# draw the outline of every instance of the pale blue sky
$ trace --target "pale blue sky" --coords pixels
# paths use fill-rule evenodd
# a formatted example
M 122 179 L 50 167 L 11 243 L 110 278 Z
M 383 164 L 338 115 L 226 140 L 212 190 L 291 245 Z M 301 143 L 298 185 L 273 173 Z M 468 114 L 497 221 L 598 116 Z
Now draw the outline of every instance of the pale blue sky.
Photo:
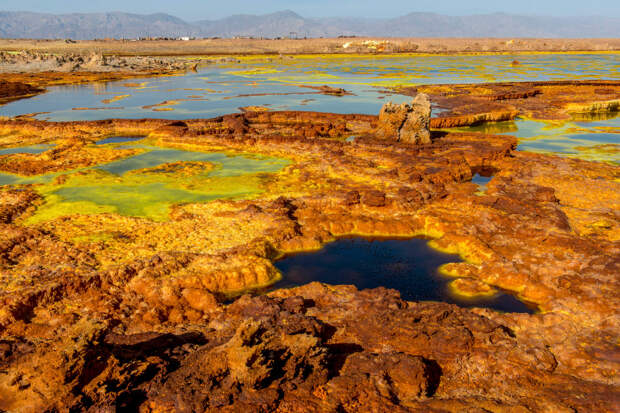
M 614 0 L 425 0 L 240 0 L 0 0 L 0 11 L 32 11 L 56 13 L 122 11 L 136 13 L 145 13 L 165 12 L 190 21 L 196 20 L 221 18 L 233 14 L 264 14 L 285 9 L 289 9 L 307 17 L 337 16 L 374 17 L 394 17 L 416 11 L 431 12 L 454 15 L 501 12 L 524 14 L 567 16 L 591 15 L 620 16 L 620 0 Z

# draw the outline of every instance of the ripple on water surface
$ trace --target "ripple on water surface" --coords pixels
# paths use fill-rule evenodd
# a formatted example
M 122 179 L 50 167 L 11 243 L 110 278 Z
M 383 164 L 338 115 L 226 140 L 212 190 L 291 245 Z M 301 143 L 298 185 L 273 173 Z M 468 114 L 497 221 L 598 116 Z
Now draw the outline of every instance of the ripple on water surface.
M 438 267 L 446 263 L 459 261 L 458 256 L 439 252 L 428 246 L 427 240 L 418 238 L 408 239 L 370 239 L 356 237 L 340 239 L 326 245 L 320 250 L 289 255 L 274 264 L 283 273 L 283 279 L 270 288 L 272 289 L 293 287 L 316 281 L 334 285 L 352 284 L 361 289 L 381 287 L 392 288 L 400 291 L 402 299 L 410 301 L 440 301 L 457 304 L 466 307 L 485 307 L 507 312 L 518 312 L 533 313 L 533 309 L 511 295 L 499 292 L 494 295 L 471 298 L 461 297 L 450 292 L 448 282 L 455 280 L 439 274 Z

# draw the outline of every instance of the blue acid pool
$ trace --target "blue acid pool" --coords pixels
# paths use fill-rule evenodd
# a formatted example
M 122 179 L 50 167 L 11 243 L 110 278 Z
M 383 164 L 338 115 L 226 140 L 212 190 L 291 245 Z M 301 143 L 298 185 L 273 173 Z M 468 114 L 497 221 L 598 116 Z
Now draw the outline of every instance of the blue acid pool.
M 274 285 L 272 289 L 294 287 L 317 281 L 334 285 L 354 285 L 360 289 L 384 287 L 398 290 L 405 301 L 440 301 L 457 304 L 466 307 L 485 307 L 501 311 L 531 313 L 534 309 L 511 295 L 500 292 L 492 296 L 469 298 L 457 296 L 450 292 L 447 284 L 453 280 L 438 273 L 438 267 L 446 263 L 459 261 L 458 256 L 439 252 L 428 246 L 427 240 L 418 238 L 408 239 L 369 239 L 356 237 L 341 239 L 325 245 L 321 250 L 290 255 L 274 263 L 283 275 L 283 279 Z

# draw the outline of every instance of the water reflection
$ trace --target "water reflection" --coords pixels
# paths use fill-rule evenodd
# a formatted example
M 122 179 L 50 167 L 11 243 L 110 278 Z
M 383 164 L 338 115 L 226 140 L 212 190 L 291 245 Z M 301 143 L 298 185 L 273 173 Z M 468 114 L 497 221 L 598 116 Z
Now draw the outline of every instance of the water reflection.
M 97 120 L 111 118 L 142 118 L 147 117 L 173 119 L 206 118 L 236 112 L 242 107 L 274 105 L 272 109 L 309 110 L 339 113 L 357 113 L 376 114 L 387 99 L 400 103 L 411 99 L 385 90 L 400 85 L 447 83 L 473 83 L 507 81 L 578 79 L 614 79 L 620 69 L 620 61 L 614 54 L 576 54 L 538 55 L 519 55 L 520 67 L 510 65 L 515 56 L 505 55 L 462 56 L 425 56 L 421 55 L 387 56 L 301 56 L 281 58 L 263 57 L 249 57 L 236 59 L 234 63 L 211 61 L 197 73 L 189 72 L 183 75 L 84 85 L 50 87 L 48 93 L 31 98 L 10 103 L 2 107 L 2 116 L 13 116 L 42 112 L 37 118 L 57 121 L 78 120 Z M 354 94 L 346 96 L 329 96 L 318 94 L 304 86 L 327 85 L 348 90 Z M 123 95 L 121 102 L 114 100 Z
M 457 128 L 453 130 L 469 132 L 478 132 L 513 135 L 519 138 L 518 150 L 542 153 L 557 154 L 590 160 L 620 163 L 620 117 L 609 115 L 605 117 L 601 116 L 599 120 L 595 122 L 578 121 L 574 120 L 557 123 L 519 119 L 515 121 L 493 123 L 463 128 Z
M 357 237 L 341 239 L 326 245 L 319 251 L 294 254 L 276 262 L 276 267 L 283 273 L 283 279 L 272 287 L 272 289 L 293 287 L 316 281 L 334 285 L 352 284 L 361 289 L 381 287 L 392 288 L 400 291 L 402 299 L 412 301 L 427 300 L 448 302 L 467 307 L 485 307 L 508 312 L 534 312 L 531 308 L 511 295 L 499 292 L 492 296 L 469 298 L 457 296 L 450 292 L 447 284 L 453 280 L 438 274 L 438 267 L 444 263 L 459 261 L 458 256 L 441 253 L 429 247 L 426 239 L 369 239 Z
M 28 154 L 39 154 L 51 149 L 56 146 L 52 144 L 40 144 L 38 145 L 34 145 L 17 147 L 2 149 L 0 149 L 0 155 L 4 155 L 21 154 L 19 153 Z
M 117 143 L 125 143 L 137 141 L 144 139 L 144 137 L 128 137 L 117 136 L 113 137 L 109 137 L 98 141 L 97 140 L 96 145 L 114 144 Z

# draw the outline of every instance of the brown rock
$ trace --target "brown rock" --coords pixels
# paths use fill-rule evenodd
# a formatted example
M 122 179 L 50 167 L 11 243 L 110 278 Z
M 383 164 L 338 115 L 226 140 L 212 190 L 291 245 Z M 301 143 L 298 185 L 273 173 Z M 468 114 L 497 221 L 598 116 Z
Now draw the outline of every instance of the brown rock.
M 410 96 L 416 96 L 421 93 L 427 94 L 432 102 L 445 110 L 439 116 L 431 119 L 431 128 L 435 129 L 467 126 L 490 122 L 514 120 L 518 116 L 541 120 L 568 120 L 580 113 L 586 116 L 617 112 L 620 95 L 620 82 L 616 80 L 594 80 L 584 81 L 568 80 L 566 81 L 514 82 L 479 84 L 462 84 L 430 85 L 399 89 L 399 92 Z
M 29 84 L 18 82 L 13 82 L 0 80 L 0 103 L 42 93 L 44 90 L 38 87 L 33 86 Z
M 418 94 L 410 104 L 395 105 L 389 102 L 383 106 L 379 115 L 379 125 L 377 129 L 377 136 L 382 139 L 414 144 L 423 144 L 430 143 L 430 133 L 429 129 L 430 123 L 431 109 L 430 102 L 425 94 Z
M 401 403 L 405 403 L 432 395 L 438 384 L 440 374 L 434 364 L 419 356 L 412 356 L 408 354 L 393 352 L 377 354 L 365 352 L 355 353 L 348 357 L 341 372 L 341 380 L 347 381 L 352 378 L 356 384 L 364 383 L 364 385 L 376 387 L 379 393 L 387 398 L 396 397 Z
M 218 302 L 214 295 L 207 291 L 193 288 L 187 288 L 182 291 L 182 296 L 186 299 L 190 306 L 194 309 L 202 312 L 206 312 L 217 308 Z
M 369 191 L 362 196 L 361 202 L 365 205 L 373 207 L 382 207 L 386 205 L 386 193 L 379 191 Z

